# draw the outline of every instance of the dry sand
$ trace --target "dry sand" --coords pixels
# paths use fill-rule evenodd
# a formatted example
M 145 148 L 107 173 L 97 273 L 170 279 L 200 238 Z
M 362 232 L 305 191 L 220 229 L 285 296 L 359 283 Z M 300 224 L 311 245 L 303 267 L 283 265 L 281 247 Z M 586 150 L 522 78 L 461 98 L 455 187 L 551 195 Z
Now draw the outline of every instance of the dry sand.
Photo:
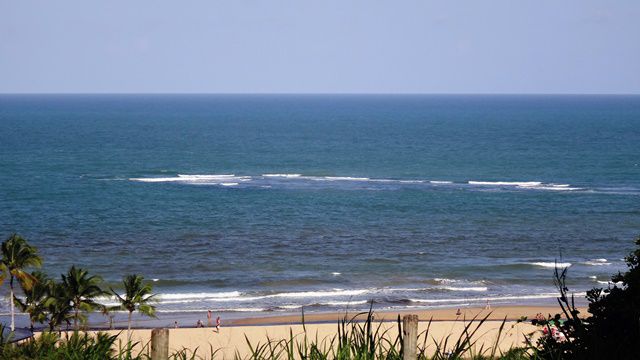
M 440 342 L 451 334 L 451 339 L 457 339 L 468 320 L 477 315 L 480 319 L 489 314 L 488 321 L 483 324 L 475 337 L 478 341 L 476 346 L 492 347 L 496 340 L 497 333 L 503 319 L 507 320 L 499 345 L 502 350 L 515 346 L 525 345 L 524 336 L 539 330 L 528 321 L 519 323 L 516 321 L 525 315 L 531 320 L 537 313 L 548 314 L 556 314 L 558 307 L 517 306 L 505 306 L 488 310 L 480 308 L 469 308 L 461 309 L 462 315 L 456 315 L 456 309 L 423 310 L 399 313 L 401 315 L 411 313 L 419 315 L 419 332 L 423 332 L 429 324 L 429 319 L 433 319 L 430 326 L 427 348 L 430 352 L 435 350 L 434 341 Z M 208 356 L 211 348 L 220 349 L 215 359 L 231 359 L 237 351 L 242 357 L 246 357 L 249 351 L 245 335 L 254 346 L 259 343 L 264 343 L 269 339 L 276 341 L 289 338 L 291 330 L 296 339 L 302 341 L 304 333 L 300 315 L 286 315 L 233 320 L 233 325 L 225 323 L 218 334 L 214 328 L 186 328 L 170 329 L 170 351 L 184 349 L 198 349 L 198 354 Z M 309 314 L 305 316 L 307 337 L 327 342 L 337 334 L 337 321 L 344 317 L 344 313 L 332 314 Z M 387 331 L 387 338 L 394 339 L 397 335 L 397 325 L 394 320 L 397 319 L 398 313 L 376 312 L 375 322 L 383 321 L 380 329 Z M 137 329 L 133 331 L 132 340 L 144 344 L 149 344 L 151 329 Z M 120 337 L 126 342 L 126 330 L 119 333 Z M 120 331 L 109 331 L 114 335 Z M 418 344 L 423 343 L 421 337 Z

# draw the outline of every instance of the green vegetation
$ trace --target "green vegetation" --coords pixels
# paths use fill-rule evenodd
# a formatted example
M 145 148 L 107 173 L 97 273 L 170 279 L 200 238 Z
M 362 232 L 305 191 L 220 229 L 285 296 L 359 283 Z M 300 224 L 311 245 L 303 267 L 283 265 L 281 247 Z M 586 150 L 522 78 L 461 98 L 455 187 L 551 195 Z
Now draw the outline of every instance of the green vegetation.
M 143 277 L 135 274 L 126 276 L 123 281 L 126 296 L 122 297 L 112 289 L 110 293 L 102 289 L 102 279 L 96 275 L 90 275 L 88 271 L 72 265 L 66 274 L 62 274 L 60 283 L 49 277 L 43 272 L 35 271 L 28 273 L 25 268 L 42 265 L 42 260 L 38 255 L 36 249 L 20 236 L 13 234 L 1 245 L 2 257 L 0 264 L 0 284 L 9 277 L 11 313 L 11 331 L 15 330 L 15 319 L 14 305 L 29 315 L 32 330 L 36 324 L 48 323 L 49 331 L 62 330 L 62 325 L 70 326 L 73 322 L 73 327 L 77 332 L 81 325 L 86 323 L 88 313 L 100 310 L 105 315 L 111 310 L 124 310 L 129 311 L 129 329 L 131 325 L 131 313 L 136 310 L 147 316 L 155 316 L 155 310 L 151 284 L 145 283 Z M 109 308 L 97 302 L 97 298 L 106 295 L 113 295 L 122 303 L 118 306 Z M 18 282 L 24 295 L 22 298 L 15 296 L 15 281 Z
M 304 334 L 295 337 L 291 331 L 289 339 L 277 341 L 268 340 L 263 343 L 253 344 L 246 338 L 251 353 L 248 358 L 253 360 L 298 359 L 372 360 L 376 359 L 387 360 L 402 360 L 404 355 L 402 322 L 399 316 L 397 320 L 398 334 L 394 337 L 388 337 L 388 330 L 382 329 L 382 322 L 374 323 L 373 318 L 373 311 L 359 314 L 350 319 L 345 317 L 338 325 L 337 335 L 332 338 L 319 341 L 317 337 L 310 337 L 305 328 Z M 498 345 L 502 339 L 503 332 L 506 321 L 502 321 L 497 337 L 491 347 L 476 349 L 475 345 L 478 338 L 478 331 L 487 320 L 490 314 L 482 318 L 474 318 L 466 323 L 463 331 L 457 339 L 453 339 L 449 336 L 438 340 L 430 335 L 431 319 L 426 330 L 418 335 L 418 343 L 417 356 L 418 360 L 489 359 L 530 359 L 526 349 L 513 349 L 505 353 L 500 353 Z M 356 317 L 367 314 L 366 322 L 355 322 Z M 241 359 L 240 354 L 236 354 L 236 359 Z
M 15 298 L 14 282 L 16 278 L 24 289 L 29 290 L 32 286 L 35 280 L 32 275 L 26 272 L 25 268 L 32 266 L 41 266 L 42 260 L 37 253 L 36 249 L 28 244 L 26 240 L 16 234 L 13 234 L 1 244 L 2 258 L 0 262 L 0 285 L 9 276 L 11 316 L 11 331 L 15 331 L 15 312 L 13 299 Z
M 541 338 L 534 350 L 536 355 L 542 359 L 640 359 L 640 236 L 635 242 L 638 248 L 625 258 L 628 267 L 628 271 L 614 275 L 611 284 L 608 289 L 595 288 L 587 292 L 587 299 L 589 303 L 588 311 L 591 315 L 587 317 L 580 317 L 580 313 L 575 305 L 573 295 L 569 295 L 569 290 L 566 284 L 566 269 L 560 271 L 556 269 L 555 276 L 556 284 L 560 293 L 558 300 L 562 313 L 550 318 L 542 324 L 550 330 L 553 326 L 563 335 L 559 338 L 550 336 Z M 567 321 L 560 321 L 563 316 Z
M 154 294 L 152 294 L 152 285 L 143 283 L 144 278 L 140 275 L 132 274 L 124 277 L 123 282 L 125 292 L 123 297 L 111 288 L 112 293 L 119 301 L 121 304 L 113 309 L 128 311 L 128 317 L 127 338 L 130 342 L 131 336 L 131 322 L 133 312 L 137 310 L 143 315 L 151 317 L 155 317 L 155 306 L 152 306 Z
M 100 305 L 93 299 L 107 293 L 100 288 L 101 278 L 97 276 L 89 276 L 88 271 L 75 267 L 73 264 L 68 273 L 62 275 L 62 282 L 63 292 L 66 296 L 66 301 L 69 302 L 73 310 L 72 316 L 75 330 L 79 330 L 79 319 L 82 323 L 86 322 L 86 317 L 83 313 L 91 312 L 100 308 Z

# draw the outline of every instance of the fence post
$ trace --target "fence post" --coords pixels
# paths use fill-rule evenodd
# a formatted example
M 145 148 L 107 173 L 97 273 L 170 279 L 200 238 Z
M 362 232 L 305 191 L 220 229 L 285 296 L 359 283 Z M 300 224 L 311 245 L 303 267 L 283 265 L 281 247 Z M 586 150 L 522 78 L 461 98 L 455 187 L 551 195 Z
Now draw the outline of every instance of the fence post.
M 418 325 L 418 315 L 405 315 L 402 320 L 403 324 L 403 360 L 417 360 L 417 347 Z
M 157 328 L 152 330 L 151 335 L 151 360 L 167 360 L 169 356 L 169 330 L 165 328 Z

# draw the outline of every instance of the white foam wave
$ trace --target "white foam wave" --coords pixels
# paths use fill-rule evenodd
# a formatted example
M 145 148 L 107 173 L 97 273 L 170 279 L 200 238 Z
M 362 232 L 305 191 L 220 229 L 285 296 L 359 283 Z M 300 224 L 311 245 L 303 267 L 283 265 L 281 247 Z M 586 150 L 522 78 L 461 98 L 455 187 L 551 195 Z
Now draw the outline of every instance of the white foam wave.
M 335 276 L 339 276 L 342 274 L 339 272 L 332 272 L 332 275 Z
M 215 293 L 169 293 L 157 295 L 156 300 L 162 304 L 172 304 L 202 302 L 220 303 L 241 302 L 245 302 L 275 298 L 291 298 L 298 299 L 307 298 L 346 297 L 362 295 L 370 292 L 373 290 L 357 289 L 353 290 L 335 289 L 333 290 L 309 291 L 281 293 L 262 295 L 250 295 L 244 294 L 238 291 Z M 116 299 L 112 297 L 105 297 L 103 301 L 112 300 Z
M 620 287 L 624 286 L 622 282 L 604 281 L 597 281 L 597 283 L 605 285 L 614 285 Z
M 527 182 L 516 182 L 496 181 L 468 181 L 468 184 L 473 185 L 497 186 L 508 186 L 529 187 L 533 187 L 542 185 L 542 182 L 533 181 Z
M 171 182 L 183 180 L 181 178 L 177 177 L 165 177 L 163 178 L 129 178 L 130 181 L 143 182 L 150 182 L 148 183 L 155 182 Z
M 179 174 L 174 177 L 162 177 L 140 178 L 129 178 L 130 181 L 152 183 L 173 182 L 199 184 L 213 184 L 218 183 L 222 185 L 233 182 L 244 182 L 252 180 L 250 176 L 236 176 L 233 174 L 223 174 L 201 175 L 191 175 Z
M 468 291 L 483 292 L 488 290 L 488 288 L 486 287 L 459 287 L 443 286 L 445 287 L 440 287 L 440 289 L 451 291 Z
M 184 179 L 187 180 L 203 180 L 231 178 L 237 177 L 233 174 L 222 174 L 200 175 L 192 175 L 178 174 L 178 178 Z
M 434 278 L 433 280 L 442 284 L 446 284 L 458 282 L 458 280 L 445 278 Z
M 330 181 L 369 181 L 370 179 L 371 178 L 361 177 L 333 177 L 327 176 L 322 179 L 324 179 Z
M 511 295 L 490 297 L 470 298 L 461 298 L 439 299 L 409 299 L 409 301 L 417 303 L 448 303 L 471 302 L 498 301 L 517 300 L 540 299 L 555 298 L 559 297 L 557 293 L 541 293 L 543 294 L 521 295 Z M 576 293 L 575 296 L 582 296 L 587 295 L 584 293 Z
M 506 181 L 468 181 L 468 185 L 491 186 L 507 186 L 519 188 L 524 189 L 545 190 L 558 191 L 564 191 L 583 190 L 580 188 L 571 187 L 570 184 L 563 184 L 545 183 L 537 181 L 516 182 Z
M 407 184 L 416 183 L 423 183 L 426 181 L 422 180 L 398 180 L 399 183 L 409 183 Z
M 365 294 L 371 291 L 369 290 L 360 289 L 358 290 L 353 290 L 333 289 L 335 290 L 319 291 L 307 291 L 299 292 L 281 293 L 264 296 L 270 298 L 308 298 L 327 297 L 338 296 L 336 297 L 352 296 L 356 296 Z
M 572 263 L 566 262 L 531 262 L 527 264 L 547 268 L 555 268 L 556 266 L 559 268 L 566 268 L 572 266 Z
M 229 291 L 231 292 L 208 293 L 173 293 L 159 294 L 158 298 L 162 300 L 168 300 L 199 299 L 222 298 L 239 298 L 242 294 L 238 291 Z
M 438 181 L 434 180 L 432 181 L 428 181 L 432 184 L 453 184 L 453 182 L 451 181 Z
M 285 178 L 298 178 L 302 176 L 301 174 L 288 174 L 284 173 L 286 174 L 262 174 L 263 177 L 268 177 Z
M 551 186 L 545 186 L 535 187 L 535 189 L 542 190 L 561 191 L 569 191 L 582 190 L 582 188 L 567 187 L 563 186 L 549 185 Z
M 596 259 L 592 259 L 581 263 L 585 265 L 596 266 L 607 266 L 612 264 L 610 263 L 609 263 L 607 259 L 603 258 L 598 258 Z
M 366 300 L 362 300 L 358 301 L 333 301 L 320 303 L 319 305 L 332 306 L 341 306 L 360 305 L 366 304 L 369 302 Z
M 255 307 L 257 308 L 230 308 L 216 309 L 216 311 L 223 312 L 263 312 L 268 310 L 264 308 L 259 308 Z
M 220 185 L 225 186 L 236 186 L 240 184 L 236 182 L 231 182 L 233 183 L 220 183 Z

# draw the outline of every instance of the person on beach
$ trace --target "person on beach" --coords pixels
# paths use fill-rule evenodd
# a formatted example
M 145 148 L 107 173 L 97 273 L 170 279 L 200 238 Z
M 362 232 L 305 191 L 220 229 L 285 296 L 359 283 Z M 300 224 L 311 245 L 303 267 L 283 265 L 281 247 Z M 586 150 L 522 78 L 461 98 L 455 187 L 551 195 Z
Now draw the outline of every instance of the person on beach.
M 177 330 L 178 326 L 178 322 L 176 321 L 174 321 L 174 328 L 176 328 Z
M 212 311 L 210 310 L 208 310 L 207 315 L 207 326 L 210 327 L 212 326 Z
M 196 324 L 196 328 L 203 328 L 204 326 L 203 322 L 199 319 L 198 320 Z
M 219 315 L 216 320 L 216 332 L 220 333 L 219 332 L 221 324 L 221 319 Z

